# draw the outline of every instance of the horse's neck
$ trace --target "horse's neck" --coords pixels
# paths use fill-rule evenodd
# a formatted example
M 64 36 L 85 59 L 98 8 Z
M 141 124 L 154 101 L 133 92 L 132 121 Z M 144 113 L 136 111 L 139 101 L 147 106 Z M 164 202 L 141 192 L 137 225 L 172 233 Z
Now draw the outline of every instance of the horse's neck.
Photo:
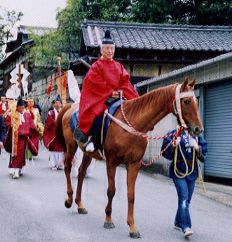
M 175 88 L 176 84 L 166 87 L 160 88 L 138 98 L 138 99 L 133 102 L 131 102 L 131 107 L 129 108 L 128 106 L 128 109 L 134 108 L 136 110 L 130 119 L 135 125 L 137 130 L 144 132 L 149 132 L 147 131 L 153 130 L 154 126 L 163 118 L 168 114 L 171 112 L 170 109 L 169 105 L 172 98 L 175 94 Z

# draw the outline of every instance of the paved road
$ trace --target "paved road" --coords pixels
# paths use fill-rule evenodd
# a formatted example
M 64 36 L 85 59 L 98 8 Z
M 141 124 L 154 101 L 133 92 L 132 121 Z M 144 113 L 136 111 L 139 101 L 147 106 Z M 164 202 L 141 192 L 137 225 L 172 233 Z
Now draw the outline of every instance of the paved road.
M 28 163 L 25 175 L 20 180 L 12 180 L 7 173 L 7 161 L 1 158 L 0 167 L 0 242 L 85 242 L 134 241 L 128 237 L 128 228 L 126 222 L 127 207 L 126 192 L 126 173 L 124 169 L 120 167 L 117 171 L 116 183 L 117 189 L 115 198 L 113 202 L 113 217 L 116 228 L 112 230 L 107 230 L 103 228 L 104 216 L 104 211 L 107 200 L 106 194 L 107 184 L 105 165 L 103 162 L 97 162 L 93 174 L 85 180 L 83 196 L 83 200 L 89 212 L 89 215 L 78 215 L 75 204 L 69 209 L 64 208 L 64 199 L 66 196 L 65 177 L 63 171 L 51 171 L 48 167 L 48 154 L 44 149 L 34 163 Z M 141 241 L 147 242 L 154 241 L 160 242 L 177 241 L 187 241 L 183 237 L 182 233 L 173 229 L 173 219 L 175 214 L 177 203 L 177 197 L 173 184 L 165 179 L 154 178 L 143 173 L 140 173 L 137 182 L 135 205 L 135 215 L 136 223 L 142 236 Z M 196 242 L 232 242 L 232 211 L 231 207 L 226 206 L 199 194 L 195 192 L 192 203 L 191 210 L 194 234 L 189 241 Z M 78 180 L 73 176 L 74 185 Z

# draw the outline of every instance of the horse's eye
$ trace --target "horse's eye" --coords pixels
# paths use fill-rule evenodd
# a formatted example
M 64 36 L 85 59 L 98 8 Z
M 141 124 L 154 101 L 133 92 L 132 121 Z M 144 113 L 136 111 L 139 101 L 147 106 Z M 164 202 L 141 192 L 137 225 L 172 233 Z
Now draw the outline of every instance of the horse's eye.
M 191 103 L 191 99 L 186 99 L 185 101 L 184 99 L 184 104 L 187 105 L 189 105 Z

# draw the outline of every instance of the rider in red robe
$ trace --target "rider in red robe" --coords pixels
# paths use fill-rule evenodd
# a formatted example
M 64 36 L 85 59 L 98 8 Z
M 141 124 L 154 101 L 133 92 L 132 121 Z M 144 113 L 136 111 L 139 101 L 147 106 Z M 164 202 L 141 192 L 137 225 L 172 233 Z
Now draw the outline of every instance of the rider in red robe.
M 105 37 L 102 42 L 101 49 L 101 58 L 92 65 L 83 82 L 83 85 L 81 95 L 79 113 L 79 127 L 76 128 L 74 135 L 76 139 L 84 143 L 87 141 L 90 129 L 92 125 L 95 118 L 103 113 L 103 111 L 107 108 L 105 102 L 111 97 L 119 97 L 118 93 L 119 89 L 123 91 L 123 96 L 127 99 L 132 99 L 138 97 L 138 93 L 134 89 L 130 81 L 130 77 L 128 73 L 123 66 L 123 65 L 118 62 L 113 60 L 115 49 L 115 45 L 112 39 L 111 40 L 110 32 L 106 30 Z

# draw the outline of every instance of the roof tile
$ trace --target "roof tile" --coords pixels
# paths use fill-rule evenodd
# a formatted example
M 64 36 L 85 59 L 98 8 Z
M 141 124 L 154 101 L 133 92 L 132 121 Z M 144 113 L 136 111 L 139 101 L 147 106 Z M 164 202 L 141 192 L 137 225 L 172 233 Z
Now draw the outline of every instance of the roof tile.
M 232 27 L 228 26 L 206 26 L 184 25 L 151 24 L 126 23 L 91 21 L 85 20 L 81 25 L 85 45 L 89 47 L 98 47 L 99 43 L 98 32 L 102 40 L 104 33 L 108 28 L 111 32 L 111 36 L 115 42 L 117 48 L 123 48 L 151 50 L 172 50 L 209 51 L 232 51 Z

